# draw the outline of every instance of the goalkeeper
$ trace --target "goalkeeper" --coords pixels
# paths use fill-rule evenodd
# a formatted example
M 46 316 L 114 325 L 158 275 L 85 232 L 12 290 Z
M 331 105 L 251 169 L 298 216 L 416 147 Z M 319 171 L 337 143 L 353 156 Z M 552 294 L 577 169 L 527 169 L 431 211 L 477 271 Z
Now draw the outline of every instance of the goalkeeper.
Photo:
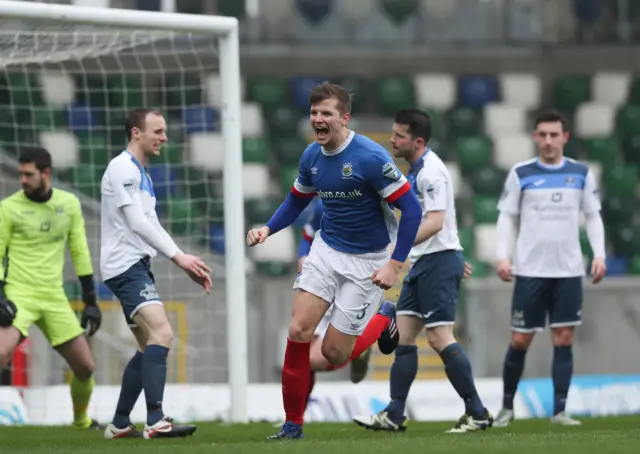
M 56 351 L 64 358 L 73 373 L 70 384 L 75 428 L 103 430 L 97 422 L 88 416 L 87 410 L 94 385 L 94 361 L 84 331 L 91 337 L 101 325 L 101 314 L 97 304 L 93 280 L 93 272 L 80 203 L 75 195 L 51 186 L 52 157 L 43 147 L 26 150 L 19 158 L 19 173 L 23 189 L 3 199 L 0 205 L 0 288 L 0 369 L 8 365 L 14 350 L 27 335 L 31 325 L 36 324 Z M 82 298 L 85 305 L 80 323 L 66 297 L 62 283 L 66 240 L 82 287 Z

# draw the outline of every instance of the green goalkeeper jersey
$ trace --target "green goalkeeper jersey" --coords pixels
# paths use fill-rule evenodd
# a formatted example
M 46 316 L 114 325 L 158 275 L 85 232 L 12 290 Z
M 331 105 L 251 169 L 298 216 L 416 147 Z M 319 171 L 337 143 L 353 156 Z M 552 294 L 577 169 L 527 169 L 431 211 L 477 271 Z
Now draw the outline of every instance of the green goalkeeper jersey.
M 8 285 L 42 291 L 61 289 L 63 284 L 63 272 L 65 257 L 65 247 L 68 241 L 70 253 L 78 276 L 91 275 L 93 271 L 80 202 L 78 198 L 71 193 L 58 189 L 53 189 L 51 198 L 45 202 L 35 202 L 28 199 L 22 190 L 0 201 L 0 260 L 0 279 L 4 279 Z

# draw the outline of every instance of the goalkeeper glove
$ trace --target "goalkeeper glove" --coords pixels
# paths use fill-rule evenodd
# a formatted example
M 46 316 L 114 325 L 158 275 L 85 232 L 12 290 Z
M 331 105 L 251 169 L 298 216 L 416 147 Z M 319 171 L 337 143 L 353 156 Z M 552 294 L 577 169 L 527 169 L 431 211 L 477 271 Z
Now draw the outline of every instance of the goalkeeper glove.
M 82 287 L 82 299 L 85 305 L 85 307 L 81 317 L 81 325 L 89 337 L 92 336 L 97 332 L 101 325 L 102 318 L 100 309 L 98 306 L 93 279 L 93 275 L 89 275 L 85 276 L 78 276 Z
M 17 308 L 15 304 L 10 300 L 6 298 L 4 291 L 4 282 L 0 282 L 0 327 L 6 327 L 11 326 L 17 314 Z

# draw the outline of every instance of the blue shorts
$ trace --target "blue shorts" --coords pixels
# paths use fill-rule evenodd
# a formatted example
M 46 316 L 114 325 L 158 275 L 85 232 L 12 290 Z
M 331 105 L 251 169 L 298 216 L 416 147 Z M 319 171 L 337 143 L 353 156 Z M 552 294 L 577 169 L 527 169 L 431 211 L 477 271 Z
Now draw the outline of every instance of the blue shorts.
M 547 316 L 550 328 L 568 326 L 576 326 L 581 324 L 581 312 L 583 296 L 582 277 L 552 278 L 541 278 L 516 276 L 512 301 L 511 318 L 511 326 L 514 331 L 525 332 L 541 331 L 546 327 Z
M 150 304 L 162 304 L 158 293 L 155 286 L 155 280 L 150 267 L 150 259 L 145 257 L 133 265 L 127 270 L 121 274 L 112 278 L 108 279 L 104 282 L 107 286 L 120 301 L 127 322 L 130 327 L 136 327 L 133 318 L 139 309 Z
M 459 287 L 464 273 L 464 261 L 461 251 L 448 250 L 422 256 L 417 260 L 405 278 L 397 305 L 397 315 L 410 315 L 421 318 L 427 328 L 454 324 L 456 313 Z

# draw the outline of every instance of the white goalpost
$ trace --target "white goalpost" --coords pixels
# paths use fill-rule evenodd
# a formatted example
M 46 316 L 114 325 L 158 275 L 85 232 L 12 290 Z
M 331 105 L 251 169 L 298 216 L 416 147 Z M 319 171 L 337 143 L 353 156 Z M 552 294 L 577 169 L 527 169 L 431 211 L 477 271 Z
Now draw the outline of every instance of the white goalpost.
M 225 284 L 208 297 L 188 283 L 188 279 L 168 265 L 159 264 L 156 278 L 161 295 L 172 301 L 184 335 L 178 342 L 175 365 L 176 382 L 203 383 L 226 374 L 230 395 L 229 421 L 247 422 L 248 357 L 247 352 L 247 313 L 241 111 L 241 83 L 238 21 L 234 18 L 7 1 L 0 1 L 0 76 L 8 82 L 0 90 L 0 162 L 5 173 L 0 178 L 3 190 L 12 186 L 10 167 L 21 146 L 39 144 L 53 148 L 54 167 L 62 186 L 80 194 L 87 219 L 87 226 L 95 273 L 99 257 L 98 187 L 104 156 L 99 153 L 125 148 L 124 138 L 118 143 L 123 124 L 116 119 L 139 99 L 146 103 L 139 106 L 175 109 L 175 115 L 167 119 L 170 143 L 172 128 L 179 137 L 173 145 L 177 158 L 168 161 L 161 171 L 167 173 L 167 194 L 163 206 L 179 232 L 178 244 L 196 255 L 200 246 L 205 260 L 215 266 L 216 277 Z M 116 384 L 116 376 L 122 372 L 123 358 L 116 360 L 112 351 L 118 349 L 122 315 L 116 310 L 106 314 L 97 349 L 97 377 L 110 384 Z M 87 99 L 101 98 L 69 109 L 64 93 L 69 82 L 76 79 L 75 92 L 90 84 L 94 74 L 99 81 L 86 91 Z M 191 88 L 191 69 L 200 76 L 213 78 L 219 82 L 219 88 L 209 88 L 208 99 L 190 98 Z M 198 232 L 207 231 L 213 223 L 224 236 L 224 252 L 211 253 L 209 243 L 197 242 Z M 219 339 L 215 336 L 221 320 L 226 320 L 226 337 Z M 178 94 L 171 82 L 161 82 L 174 73 L 181 86 Z M 135 89 L 129 85 L 129 67 L 134 68 Z M 218 105 L 214 110 L 208 108 L 214 97 Z M 80 150 L 70 155 L 69 144 Z M 76 276 L 65 272 L 70 282 Z M 39 80 L 38 88 L 32 83 L 32 79 Z M 73 163 L 82 156 L 82 165 Z M 99 353 L 110 345 L 109 353 Z M 214 131 L 210 128 L 212 121 L 217 124 Z M 118 106 L 114 99 L 124 99 Z M 165 101 L 174 95 L 177 100 Z

